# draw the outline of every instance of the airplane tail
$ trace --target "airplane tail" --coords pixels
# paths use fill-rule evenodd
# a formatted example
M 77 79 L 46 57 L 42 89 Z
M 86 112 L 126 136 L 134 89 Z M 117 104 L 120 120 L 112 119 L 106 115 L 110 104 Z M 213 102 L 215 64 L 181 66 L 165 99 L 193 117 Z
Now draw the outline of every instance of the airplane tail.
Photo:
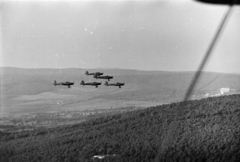
M 83 87 L 85 82 L 82 80 L 80 84 L 81 85 L 83 85 Z
M 87 71 L 84 73 L 87 75 L 90 73 Z
M 105 85 L 108 86 L 108 82 L 106 80 Z
M 55 79 L 53 83 L 56 87 L 57 84 L 57 81 Z

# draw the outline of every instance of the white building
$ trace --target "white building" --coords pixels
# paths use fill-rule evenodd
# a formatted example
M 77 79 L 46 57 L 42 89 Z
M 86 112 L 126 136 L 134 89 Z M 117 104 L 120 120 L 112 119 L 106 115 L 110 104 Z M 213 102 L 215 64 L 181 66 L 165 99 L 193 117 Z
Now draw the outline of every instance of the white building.
M 220 91 L 221 95 L 225 94 L 223 93 L 228 93 L 230 90 L 230 88 L 221 88 Z
M 106 158 L 109 157 L 115 157 L 117 155 L 115 154 L 111 154 L 113 155 L 106 154 L 108 155 L 94 155 L 92 158 L 93 160 L 98 159 L 104 159 L 106 156 Z

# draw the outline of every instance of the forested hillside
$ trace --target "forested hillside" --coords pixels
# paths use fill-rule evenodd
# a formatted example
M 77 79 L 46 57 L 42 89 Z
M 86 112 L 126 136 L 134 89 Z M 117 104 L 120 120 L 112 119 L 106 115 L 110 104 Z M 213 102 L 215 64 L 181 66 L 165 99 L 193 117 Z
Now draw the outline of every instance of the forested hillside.
M 103 117 L 79 124 L 51 129 L 40 129 L 32 131 L 28 131 L 7 133 L 2 132 L 0 135 L 0 161 L 25 161 L 81 161 L 79 162 L 94 161 L 92 158 L 95 155 L 109 155 L 100 160 L 95 161 L 121 161 L 125 162 L 132 161 L 219 161 L 240 161 L 240 95 L 231 95 L 192 101 L 182 102 L 159 106 L 112 116 Z M 169 137 L 168 131 L 171 123 L 177 119 L 178 126 L 176 132 Z M 162 142 L 166 140 L 167 137 L 169 141 L 164 152 Z M 175 113 L 180 110 L 181 113 Z M 180 115 L 175 118 L 176 114 Z

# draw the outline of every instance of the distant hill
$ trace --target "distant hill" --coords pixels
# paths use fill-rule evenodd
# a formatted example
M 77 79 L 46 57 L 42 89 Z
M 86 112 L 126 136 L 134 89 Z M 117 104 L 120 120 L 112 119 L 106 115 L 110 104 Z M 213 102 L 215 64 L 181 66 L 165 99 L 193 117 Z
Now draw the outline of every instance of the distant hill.
M 167 95 L 177 94 L 185 92 L 189 85 L 194 75 L 194 72 L 176 72 L 154 71 L 127 70 L 123 69 L 80 69 L 76 68 L 64 69 L 27 69 L 19 68 L 5 67 L 0 70 L 2 78 L 1 86 L 2 90 L 0 93 L 8 95 L 24 95 L 37 94 L 43 92 L 50 91 L 54 91 L 58 90 L 52 84 L 53 80 L 62 81 L 75 81 L 75 86 L 80 86 L 79 84 L 81 80 L 90 81 L 96 81 L 90 76 L 86 76 L 85 71 L 93 72 L 98 71 L 104 72 L 104 75 L 113 75 L 114 79 L 110 82 L 125 82 L 127 86 L 134 87 L 137 92 L 144 91 L 142 92 L 147 92 L 147 90 L 153 90 L 157 93 L 163 91 L 167 91 Z M 196 91 L 206 91 L 218 89 L 224 87 L 226 87 L 240 91 L 240 75 L 234 74 L 214 73 L 208 72 L 204 72 L 202 78 L 199 82 L 196 88 Z M 131 95 L 132 92 L 127 92 L 126 91 L 127 95 Z M 104 83 L 106 80 L 97 80 Z
M 122 161 L 120 162 L 142 161 L 146 162 L 153 161 L 216 161 L 229 161 L 238 162 L 240 158 L 240 95 L 231 95 L 184 102 L 174 103 L 112 116 L 103 117 L 79 124 L 51 129 L 40 129 L 32 131 L 15 132 L 9 133 L 0 132 L 0 161 L 81 161 L 88 162 L 93 161 L 92 157 L 95 155 L 106 155 L 102 161 Z M 171 133 L 171 124 L 175 121 L 178 123 L 175 131 Z M 178 116 L 176 116 L 177 111 L 181 111 Z
M 35 108 L 39 112 L 46 112 L 58 110 L 60 111 L 67 110 L 80 110 L 93 109 L 96 107 L 96 103 L 102 103 L 97 106 L 101 109 L 125 107 L 132 106 L 139 107 L 144 107 L 169 103 L 173 102 L 182 101 L 187 90 L 194 75 L 194 72 L 177 72 L 155 71 L 147 71 L 120 69 L 81 69 L 77 68 L 61 69 L 29 69 L 4 67 L 0 69 L 1 75 L 1 84 L 0 88 L 1 94 L 1 113 L 24 113 L 35 112 Z M 204 72 L 195 89 L 190 99 L 199 99 L 205 97 L 220 95 L 220 88 L 227 88 L 229 91 L 225 94 L 236 94 L 240 93 L 240 75 L 208 72 Z M 114 77 L 109 83 L 120 82 L 124 82 L 125 84 L 122 88 L 114 87 L 106 87 L 104 84 L 106 80 L 97 80 L 90 76 L 85 75 L 85 71 L 94 72 L 99 71 L 104 73 L 104 75 L 111 75 Z M 102 82 L 102 85 L 97 88 L 93 87 L 80 85 L 81 80 L 84 80 L 85 82 L 94 81 Z M 59 82 L 74 81 L 75 83 L 70 89 L 66 86 L 54 86 L 53 83 L 54 79 Z M 61 105 L 55 104 L 59 102 L 65 103 Z

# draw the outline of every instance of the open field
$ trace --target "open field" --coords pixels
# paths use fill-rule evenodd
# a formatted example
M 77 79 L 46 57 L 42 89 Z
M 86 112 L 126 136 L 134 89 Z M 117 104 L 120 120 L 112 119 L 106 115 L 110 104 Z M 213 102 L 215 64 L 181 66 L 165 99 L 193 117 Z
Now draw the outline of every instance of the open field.
M 112 108 L 116 108 L 132 106 L 145 106 L 145 107 L 162 104 L 160 102 L 155 102 L 136 100 L 125 100 L 124 95 L 121 100 L 121 94 L 124 92 L 129 92 L 129 90 L 120 89 L 116 88 L 99 88 L 97 89 L 93 87 L 74 87 L 70 89 L 66 88 L 67 87 L 63 87 L 55 91 L 49 92 L 43 92 L 38 94 L 26 95 L 19 95 L 12 98 L 8 98 L 2 99 L 2 112 L 5 113 L 14 113 L 12 114 L 21 113 L 44 112 L 72 111 L 78 110 L 108 109 Z M 105 99 L 103 95 L 117 95 L 116 99 Z
M 173 72 L 151 71 L 124 70 L 118 69 L 34 69 L 8 68 L 1 68 L 1 114 L 37 113 L 42 112 L 47 113 L 65 111 L 77 111 L 101 109 L 112 109 L 133 106 L 146 107 L 168 103 L 182 100 L 191 80 L 194 75 L 194 72 Z M 194 92 L 194 99 L 205 97 L 206 94 L 215 95 L 219 95 L 220 88 L 229 88 L 229 92 L 226 94 L 239 93 L 240 91 L 240 75 L 234 74 L 210 73 L 204 73 Z M 107 87 L 103 85 L 106 80 L 96 80 L 102 82 L 102 85 L 97 88 L 89 86 L 80 86 L 80 80 L 89 81 L 96 81 L 93 77 L 84 75 L 86 70 L 91 72 L 98 71 L 105 72 L 103 74 L 115 76 L 110 82 L 125 82 L 125 85 L 121 89 L 117 87 Z M 53 80 L 61 81 L 74 81 L 75 83 L 70 89 L 65 86 L 54 86 L 52 83 Z

